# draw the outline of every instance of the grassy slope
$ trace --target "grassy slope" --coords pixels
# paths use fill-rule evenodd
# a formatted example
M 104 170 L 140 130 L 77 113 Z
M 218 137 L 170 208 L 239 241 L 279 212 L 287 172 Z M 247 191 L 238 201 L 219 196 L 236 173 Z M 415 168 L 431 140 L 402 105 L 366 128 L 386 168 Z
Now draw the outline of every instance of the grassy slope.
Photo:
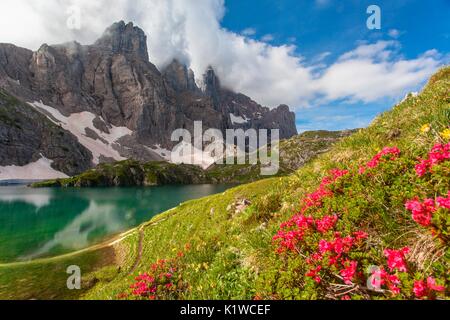
M 423 123 L 430 123 L 440 131 L 449 124 L 449 106 L 450 68 L 446 68 L 437 73 L 418 97 L 412 97 L 377 118 L 369 128 L 364 129 L 335 145 L 331 151 L 320 156 L 290 176 L 263 180 L 229 190 L 224 193 L 185 203 L 174 209 L 157 217 L 134 232 L 123 244 L 119 256 L 128 251 L 132 257 L 118 259 L 120 264 L 101 269 L 86 276 L 94 286 L 82 295 L 87 299 L 115 299 L 119 293 L 126 291 L 134 276 L 128 274 L 131 269 L 134 275 L 149 270 L 150 264 L 159 259 L 173 258 L 188 242 L 192 248 L 183 258 L 183 278 L 186 284 L 184 290 L 177 292 L 175 298 L 204 299 L 251 299 L 257 294 L 264 297 L 299 298 L 299 285 L 286 280 L 286 275 L 292 275 L 281 270 L 280 259 L 275 253 L 272 238 L 280 224 L 300 208 L 300 200 L 309 192 L 313 191 L 329 169 L 344 166 L 358 166 L 366 162 L 385 145 L 397 145 L 402 151 L 402 157 L 413 159 L 424 155 L 438 139 L 438 133 L 433 131 L 426 135 L 419 133 Z M 377 206 L 368 216 L 362 215 L 357 224 L 376 222 L 380 230 L 389 230 L 388 234 L 374 234 L 372 242 L 382 249 L 407 232 L 416 231 L 417 227 L 404 219 L 404 227 L 400 228 L 390 220 L 381 218 L 400 215 L 409 216 L 403 207 L 395 203 L 382 207 Z M 5 266 L 0 268 L 0 297 L 4 297 L 3 291 L 20 292 L 16 287 L 3 280 L 5 272 L 18 278 L 23 269 Z M 230 205 L 244 198 L 251 201 L 251 206 L 236 214 Z M 439 190 L 443 190 L 450 185 L 448 173 L 437 184 Z M 37 274 L 38 282 L 47 283 L 53 275 Z M 137 253 L 139 233 L 143 235 L 141 256 Z M 356 190 L 360 197 L 370 198 L 368 190 Z M 309 298 L 320 296 L 318 292 L 302 297 Z M 135 258 L 140 256 L 139 263 L 133 269 Z M 77 259 L 85 260 L 85 254 L 80 254 Z M 293 263 L 303 263 L 299 256 Z M 63 258 L 58 264 L 68 264 Z M 410 238 L 394 244 L 401 245 Z

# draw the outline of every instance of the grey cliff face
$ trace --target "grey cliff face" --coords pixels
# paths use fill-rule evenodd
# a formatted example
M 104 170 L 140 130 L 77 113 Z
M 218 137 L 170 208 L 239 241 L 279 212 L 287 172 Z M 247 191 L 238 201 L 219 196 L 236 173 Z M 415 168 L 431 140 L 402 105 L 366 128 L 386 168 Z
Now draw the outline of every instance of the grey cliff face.
M 150 62 L 147 49 L 147 39 L 145 33 L 131 23 L 126 24 L 122 21 L 114 24 L 105 31 L 101 38 L 91 45 L 84 45 L 74 42 L 58 45 L 43 45 L 35 52 L 8 44 L 0 44 L 0 88 L 26 102 L 40 101 L 58 110 L 64 116 L 85 111 L 90 112 L 97 116 L 94 122 L 95 127 L 107 134 L 112 126 L 126 127 L 132 131 L 132 135 L 123 140 L 127 145 L 116 148 L 123 157 L 132 157 L 137 160 L 160 159 L 147 148 L 157 144 L 170 149 L 175 143 L 170 141 L 171 134 L 176 129 L 181 128 L 192 129 L 194 121 L 203 121 L 204 129 L 217 128 L 223 131 L 228 128 L 280 129 L 280 138 L 288 138 L 296 134 L 295 117 L 285 105 L 272 110 L 263 107 L 244 95 L 233 92 L 222 87 L 213 69 L 209 68 L 203 77 L 204 81 L 203 91 L 197 86 L 193 72 L 184 65 L 175 60 L 161 72 Z M 246 121 L 237 123 L 232 121 L 232 117 L 240 117 Z
M 130 23 L 126 24 L 122 21 L 115 23 L 106 30 L 101 38 L 95 42 L 94 46 L 95 46 L 113 54 L 135 54 L 145 61 L 149 59 L 147 47 L 147 38 L 144 31 Z
M 0 166 L 23 166 L 29 163 L 34 162 L 44 157 L 53 161 L 52 167 L 57 170 L 65 173 L 68 175 L 74 175 L 83 172 L 91 167 L 92 154 L 85 148 L 79 144 L 75 136 L 54 124 L 43 115 L 26 104 L 18 100 L 0 89 L 0 144 L 1 148 L 0 157 Z
M 179 93 L 188 92 L 200 94 L 200 90 L 197 85 L 195 81 L 195 77 L 193 71 L 182 64 L 178 60 L 174 60 L 163 70 L 163 76 L 166 82 L 175 92 Z

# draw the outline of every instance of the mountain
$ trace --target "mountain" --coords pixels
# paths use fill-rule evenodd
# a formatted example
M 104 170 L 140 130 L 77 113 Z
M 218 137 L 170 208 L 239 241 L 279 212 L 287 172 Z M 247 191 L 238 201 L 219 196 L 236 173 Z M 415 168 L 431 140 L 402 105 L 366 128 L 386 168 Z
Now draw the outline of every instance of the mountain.
M 260 105 L 248 97 L 223 87 L 213 68 L 209 68 L 203 76 L 201 89 L 196 84 L 194 72 L 176 60 L 160 71 L 150 61 L 147 48 L 147 39 L 144 31 L 130 23 L 121 21 L 110 26 L 96 42 L 90 45 L 82 45 L 76 42 L 54 45 L 44 44 L 35 52 L 9 44 L 0 44 L 0 89 L 23 102 L 29 103 L 30 107 L 44 115 L 68 134 L 75 136 L 78 141 L 76 149 L 88 149 L 85 159 L 90 160 L 90 168 L 100 163 L 124 160 L 129 158 L 141 161 L 160 161 L 168 158 L 167 153 L 175 143 L 170 140 L 172 132 L 180 127 L 192 131 L 194 121 L 202 120 L 204 129 L 216 128 L 222 131 L 235 128 L 280 129 L 280 138 L 289 138 L 296 135 L 295 116 L 284 104 L 272 110 Z M 3 155 L 0 166 L 24 165 L 29 159 L 17 153 L 17 157 Z M 68 176 L 86 169 L 84 164 L 77 170 L 56 165 L 56 158 L 49 154 L 52 168 Z M 1 130 L 11 126 L 6 122 L 0 122 Z M 8 146 L 8 140 L 0 140 L 0 147 Z M 34 126 L 36 121 L 32 121 L 29 126 Z

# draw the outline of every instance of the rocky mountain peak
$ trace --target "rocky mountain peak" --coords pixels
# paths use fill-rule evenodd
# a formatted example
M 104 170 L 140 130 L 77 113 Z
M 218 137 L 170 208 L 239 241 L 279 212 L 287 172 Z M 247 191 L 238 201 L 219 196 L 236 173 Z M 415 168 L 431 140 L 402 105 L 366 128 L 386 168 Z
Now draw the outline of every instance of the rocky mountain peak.
M 53 52 L 52 47 L 46 44 L 44 44 L 40 46 L 40 48 L 33 54 L 33 58 L 36 68 L 44 69 L 48 69 L 53 67 L 55 63 L 55 58 Z
M 195 92 L 200 91 L 196 84 L 194 74 L 192 70 L 187 68 L 187 66 L 181 63 L 175 58 L 164 70 L 162 74 L 166 80 L 173 89 L 178 92 L 188 91 Z
M 221 88 L 221 84 L 219 79 L 216 74 L 212 66 L 209 66 L 203 76 L 203 89 L 206 95 L 210 97 L 216 106 L 220 97 Z
M 275 109 L 278 110 L 280 112 L 290 112 L 289 106 L 286 105 L 286 104 L 282 104 L 280 105 Z
M 75 147 L 70 141 L 70 149 L 77 150 L 87 149 L 92 155 L 92 164 L 130 158 L 142 161 L 167 159 L 167 152 L 160 150 L 173 148 L 174 142 L 170 139 L 173 131 L 179 128 L 193 130 L 195 121 L 203 121 L 204 129 L 216 128 L 225 133 L 226 129 L 240 128 L 245 129 L 280 129 L 280 138 L 288 138 L 296 134 L 295 115 L 285 106 L 270 110 L 244 95 L 223 87 L 214 69 L 210 66 L 203 75 L 202 91 L 196 86 L 194 74 L 182 61 L 174 59 L 161 73 L 149 60 L 147 49 L 147 39 L 144 31 L 130 23 L 120 21 L 110 26 L 99 40 L 92 45 L 84 45 L 74 42 L 57 45 L 44 45 L 36 52 L 6 44 L 0 44 L 0 88 L 23 101 L 33 103 L 41 101 L 39 105 L 32 106 L 48 120 L 74 136 L 77 140 Z M 0 118 L 0 150 L 7 144 L 7 140 L 1 140 L 1 130 L 12 132 L 14 124 L 2 123 Z M 42 152 L 52 161 L 59 161 L 60 154 L 45 153 L 46 149 L 37 146 L 35 154 Z M 23 156 L 20 163 L 14 162 L 7 163 L 18 165 L 37 159 Z M 77 169 L 57 167 L 65 173 L 73 174 Z M 49 138 L 49 145 L 56 143 L 54 138 Z M 29 147 L 29 142 L 24 142 L 24 148 Z
M 144 60 L 149 60 L 147 45 L 147 38 L 144 31 L 138 27 L 134 26 L 132 22 L 127 24 L 123 21 L 115 23 L 105 30 L 101 38 L 95 42 L 96 46 L 111 50 L 115 54 L 119 53 L 124 54 L 136 54 Z
M 206 71 L 203 77 L 204 85 L 206 93 L 207 92 L 217 91 L 221 87 L 219 78 L 217 76 L 212 66 L 209 66 Z

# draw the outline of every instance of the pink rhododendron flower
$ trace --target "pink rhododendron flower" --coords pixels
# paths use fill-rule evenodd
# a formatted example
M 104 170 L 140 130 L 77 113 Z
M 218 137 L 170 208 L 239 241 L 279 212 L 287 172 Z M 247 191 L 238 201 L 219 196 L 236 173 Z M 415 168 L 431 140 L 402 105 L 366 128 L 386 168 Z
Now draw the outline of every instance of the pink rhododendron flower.
M 409 247 L 405 247 L 405 248 L 398 250 L 388 249 L 384 250 L 384 254 L 387 258 L 387 263 L 390 270 L 390 271 L 394 271 L 397 270 L 401 272 L 406 272 L 407 270 L 405 259 L 405 255 L 410 252 L 409 251 Z
M 350 172 L 347 170 L 333 169 L 329 171 L 333 178 L 333 181 L 335 181 L 339 178 L 348 174 Z
M 320 283 L 321 281 L 321 277 L 318 275 L 322 268 L 321 266 L 317 266 L 316 268 L 312 269 L 305 274 L 305 276 L 313 278 L 313 279 L 316 283 Z
M 149 293 L 149 289 L 146 283 L 146 282 L 141 281 L 143 282 L 138 282 L 130 286 L 131 289 L 135 289 L 132 292 L 133 295 L 145 295 L 148 291 Z
M 319 252 L 322 254 L 333 250 L 333 245 L 325 240 L 323 239 L 322 238 L 319 242 Z
M 372 158 L 365 166 L 361 166 L 358 171 L 360 175 L 361 174 L 365 173 L 366 169 L 369 168 L 373 168 L 377 167 L 383 158 L 383 157 L 390 156 L 389 160 L 395 160 L 400 154 L 400 150 L 396 147 L 384 147 L 381 151 Z
M 345 283 L 347 284 L 351 284 L 356 272 L 358 263 L 355 261 L 345 261 L 344 265 L 345 267 L 344 269 L 340 271 L 341 276 L 342 276 Z
M 371 284 L 376 288 L 380 288 L 383 286 L 387 287 L 390 291 L 396 295 L 400 293 L 400 288 L 398 287 L 401 283 L 399 278 L 395 275 L 392 275 L 385 271 L 383 267 L 379 269 L 373 271 L 372 276 L 372 280 Z
M 434 212 L 436 211 L 438 207 L 450 209 L 450 192 L 449 190 L 447 198 L 443 197 L 437 197 L 436 200 L 430 199 L 426 199 L 421 203 L 417 198 L 406 202 L 405 206 L 407 210 L 411 211 L 413 220 L 423 226 L 428 226 L 431 224 Z
M 448 191 L 448 193 L 447 198 L 441 197 L 437 197 L 436 200 L 437 203 L 440 207 L 445 208 L 450 210 L 450 191 Z
M 306 263 L 309 264 L 315 264 L 317 262 L 321 261 L 323 259 L 323 255 L 319 253 L 315 253 L 310 256 L 306 258 Z
M 424 281 L 423 280 L 419 280 L 414 282 L 413 291 L 416 297 L 421 298 L 427 295 L 427 287 Z
M 427 287 L 431 290 L 441 292 L 445 290 L 445 288 L 444 286 L 436 285 L 436 280 L 432 277 L 428 277 L 427 280 Z
M 432 166 L 439 163 L 444 161 L 450 159 L 450 142 L 444 145 L 440 144 L 437 144 L 434 146 L 429 154 L 429 159 L 431 163 Z
M 435 292 L 441 292 L 445 290 L 445 287 L 436 284 L 436 280 L 432 277 L 428 277 L 426 282 L 423 280 L 419 280 L 414 282 L 413 291 L 416 297 L 419 298 L 425 298 L 423 297 L 433 298 L 435 294 Z
M 415 170 L 417 175 L 420 177 L 424 176 L 427 172 L 430 167 L 430 161 L 428 160 L 421 160 L 420 163 L 415 165 Z
M 135 278 L 138 281 L 145 281 L 151 283 L 153 283 L 155 280 L 153 276 L 152 278 L 149 274 L 145 273 L 140 275 Z
M 295 251 L 297 243 L 301 240 L 303 239 L 304 233 L 302 230 L 297 230 L 287 231 L 279 230 L 275 236 L 273 237 L 273 241 L 279 241 L 279 245 L 278 252 L 281 253 L 289 250 L 290 251 Z
M 338 220 L 338 219 L 337 215 L 332 215 L 330 216 L 326 216 L 321 219 L 317 219 L 316 218 L 315 223 L 317 230 L 321 233 L 325 233 L 333 228 Z
M 356 239 L 358 241 L 365 239 L 369 236 L 368 235 L 366 232 L 361 231 L 357 231 L 353 233 L 353 235 Z
M 337 254 L 345 253 L 349 252 L 352 247 L 354 243 L 354 238 L 350 237 L 341 238 L 339 234 L 337 233 L 335 237 L 335 239 L 333 243 L 332 243 L 334 251 Z
M 433 166 L 434 166 L 446 160 L 450 159 L 450 142 L 444 145 L 440 144 L 436 144 L 431 150 L 428 155 L 428 159 L 421 159 L 419 164 L 415 165 L 415 170 L 418 176 L 421 177 L 427 173 L 432 170 Z
M 408 201 L 405 205 L 406 209 L 412 212 L 412 217 L 414 221 L 423 226 L 430 226 L 433 214 L 436 210 L 435 201 L 431 199 L 426 199 L 421 203 L 418 199 Z

